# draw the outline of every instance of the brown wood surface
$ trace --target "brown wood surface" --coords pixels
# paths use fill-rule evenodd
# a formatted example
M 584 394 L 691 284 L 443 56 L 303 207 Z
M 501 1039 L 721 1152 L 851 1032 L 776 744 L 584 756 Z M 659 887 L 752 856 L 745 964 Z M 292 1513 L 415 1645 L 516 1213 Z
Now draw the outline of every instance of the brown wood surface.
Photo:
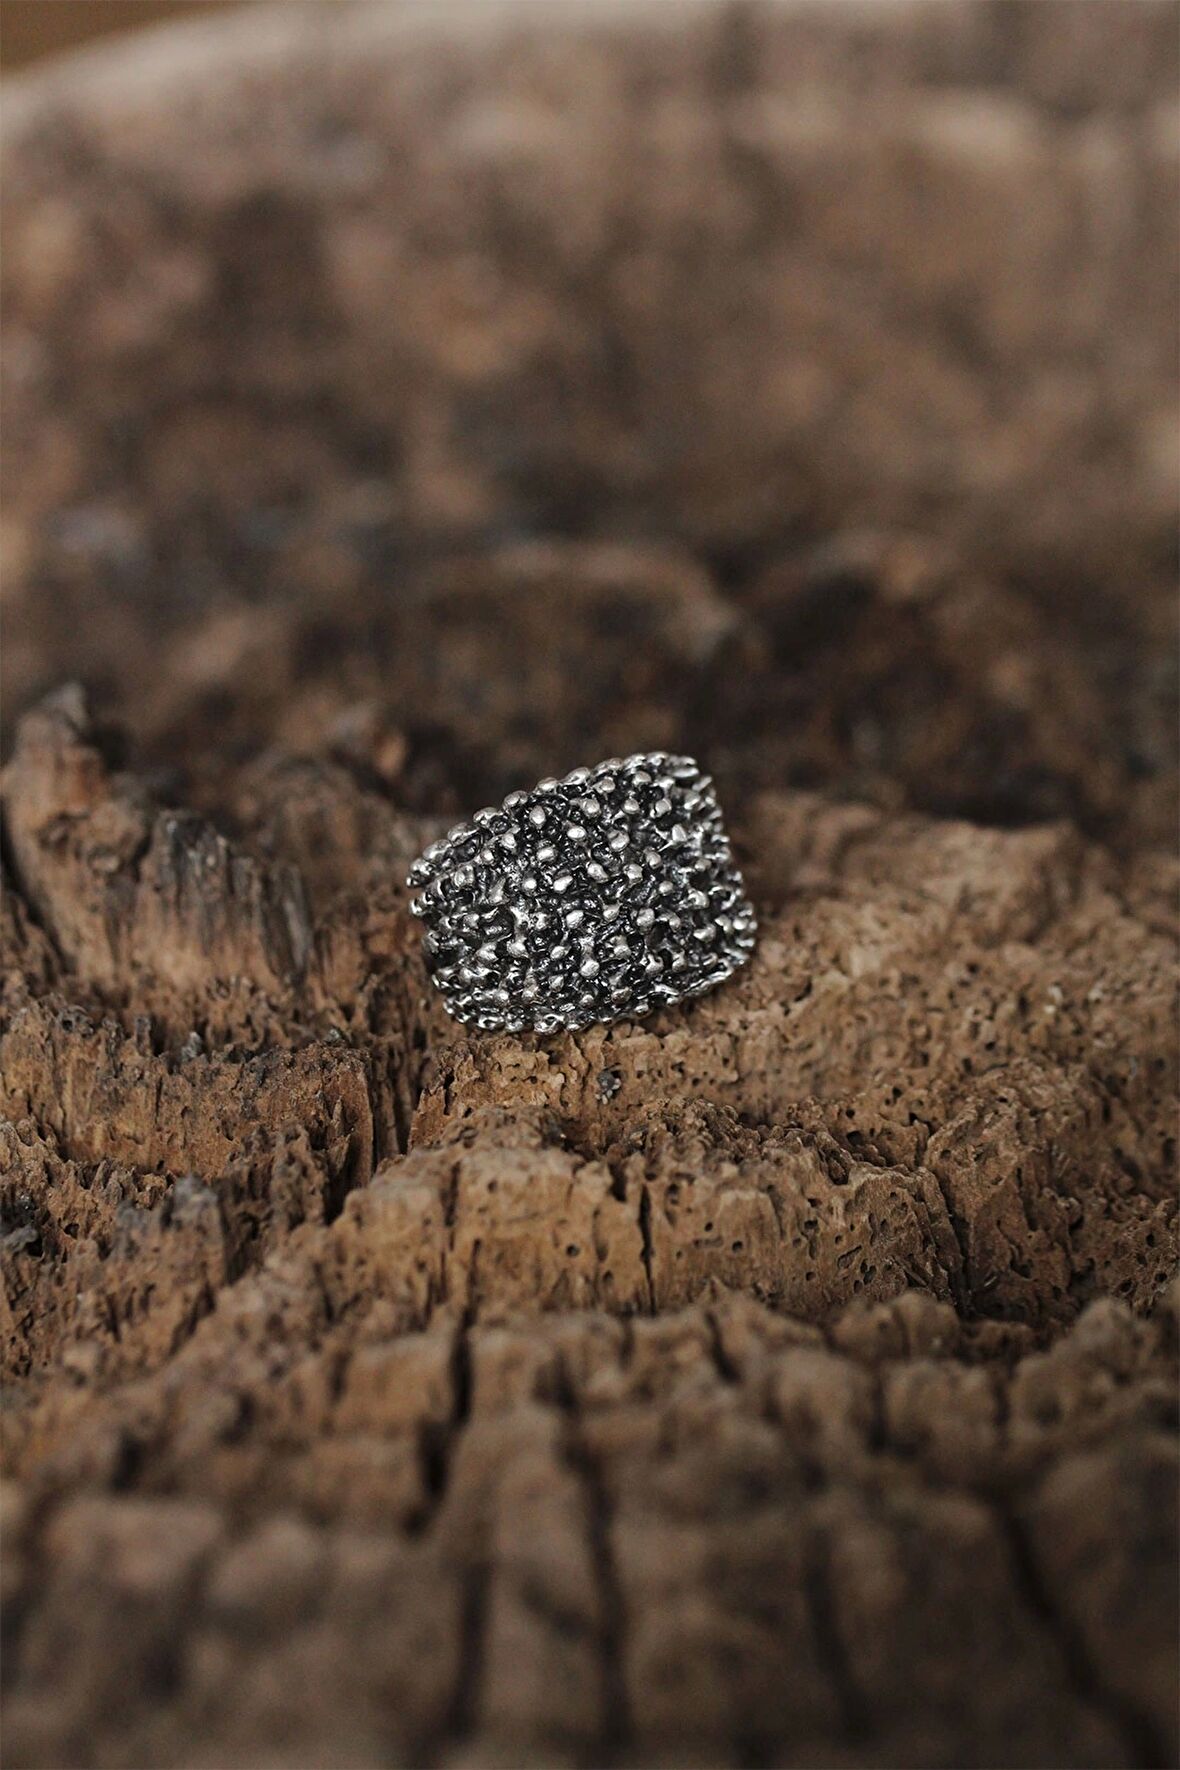
M 186 18 L 221 5 L 233 5 L 241 0 L 4 0 L 0 8 L 0 65 L 6 72 L 100 39 L 141 29 L 146 26 Z
M 1175 8 L 1088 6 L 347 8 L 256 10 L 17 85 L 5 112 L 3 992 L 0 1001 L 5 1758 L 12 1765 L 1167 1765 L 1176 1748 L 1175 132 Z M 452 819 L 544 774 L 653 745 L 689 749 L 713 767 L 763 924 L 752 966 L 691 1008 L 565 1038 L 465 1037 L 428 989 L 403 885 L 406 861 Z

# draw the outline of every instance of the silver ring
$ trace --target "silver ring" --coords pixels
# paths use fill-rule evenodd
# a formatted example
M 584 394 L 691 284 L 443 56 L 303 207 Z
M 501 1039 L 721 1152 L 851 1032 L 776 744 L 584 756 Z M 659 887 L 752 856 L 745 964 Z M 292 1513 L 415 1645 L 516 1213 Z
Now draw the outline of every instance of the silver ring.
M 608 761 L 509 795 L 501 807 L 484 809 L 430 846 L 410 870 L 411 908 L 426 924 L 423 946 L 427 967 L 452 1016 L 486 1030 L 551 1032 L 635 1018 L 709 990 L 732 975 L 750 956 L 756 940 L 756 920 L 731 852 L 711 779 L 690 758 L 657 752 Z

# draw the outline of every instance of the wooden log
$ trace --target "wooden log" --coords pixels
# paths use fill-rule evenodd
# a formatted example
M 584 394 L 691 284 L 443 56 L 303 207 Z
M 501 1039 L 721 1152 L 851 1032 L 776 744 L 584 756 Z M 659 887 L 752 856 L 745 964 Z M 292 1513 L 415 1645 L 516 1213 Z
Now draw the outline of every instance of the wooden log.
M 5 656 L 0 1038 L 5 1753 L 15 1765 L 1165 1765 L 1176 1758 L 1176 761 L 1170 556 L 1175 528 L 1175 10 L 1170 4 L 673 7 L 597 4 L 248 9 L 84 55 L 18 83 L 5 107 Z M 403 880 L 409 860 L 456 816 L 542 775 L 653 745 L 699 752 L 715 770 L 763 926 L 753 964 L 691 1007 L 563 1037 L 467 1037 L 429 990 Z

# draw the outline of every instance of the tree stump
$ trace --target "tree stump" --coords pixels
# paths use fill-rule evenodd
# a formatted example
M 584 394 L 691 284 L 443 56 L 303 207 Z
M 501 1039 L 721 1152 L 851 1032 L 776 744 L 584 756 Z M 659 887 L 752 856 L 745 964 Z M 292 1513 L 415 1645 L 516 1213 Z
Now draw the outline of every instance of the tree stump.
M 3 1091 L 5 1744 L 9 1765 L 1164 1765 L 1176 1759 L 1176 792 L 1174 642 L 1177 11 L 1170 4 L 680 7 L 576 3 L 249 9 L 86 54 L 15 85 L 6 104 Z M 692 1007 L 564 1037 L 467 1037 L 428 990 L 403 880 L 408 861 L 451 820 L 540 776 L 650 746 L 690 751 L 713 768 L 763 925 L 752 966 Z

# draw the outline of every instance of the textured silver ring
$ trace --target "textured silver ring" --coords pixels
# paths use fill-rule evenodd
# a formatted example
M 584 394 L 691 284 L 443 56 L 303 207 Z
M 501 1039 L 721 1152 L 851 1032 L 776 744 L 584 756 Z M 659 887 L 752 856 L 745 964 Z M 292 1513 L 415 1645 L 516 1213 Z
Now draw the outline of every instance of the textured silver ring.
M 411 908 L 425 922 L 424 961 L 452 1016 L 486 1030 L 550 1032 L 634 1018 L 710 990 L 746 962 L 756 942 L 756 921 L 726 836 L 712 781 L 691 758 L 657 752 L 610 760 L 507 796 L 502 806 L 481 811 L 430 846 L 410 869 Z

